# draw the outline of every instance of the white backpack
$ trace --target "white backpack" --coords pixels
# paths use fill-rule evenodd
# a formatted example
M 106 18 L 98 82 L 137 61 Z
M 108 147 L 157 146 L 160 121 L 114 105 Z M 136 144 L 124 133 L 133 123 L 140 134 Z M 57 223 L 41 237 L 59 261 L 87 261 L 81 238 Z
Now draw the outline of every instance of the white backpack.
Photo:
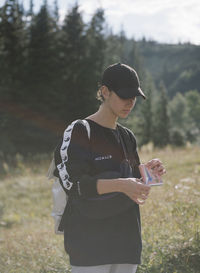
M 55 162 L 54 158 L 53 158 L 48 170 L 47 175 L 48 179 L 54 179 L 54 182 L 52 186 L 53 203 L 53 207 L 51 215 L 54 219 L 54 223 L 55 231 L 56 234 L 63 234 L 64 232 L 59 231 L 58 228 L 60 224 L 60 222 L 66 206 L 67 205 L 68 197 L 66 193 L 62 187 L 59 181 L 59 178 L 54 176 L 54 174 L 53 174 L 56 168 Z M 85 120 L 82 120 L 86 128 L 88 135 L 89 140 L 90 138 L 90 127 L 89 123 Z M 73 122 L 73 125 L 77 122 L 81 120 L 77 120 Z M 68 144 L 68 146 L 70 142 L 69 140 Z

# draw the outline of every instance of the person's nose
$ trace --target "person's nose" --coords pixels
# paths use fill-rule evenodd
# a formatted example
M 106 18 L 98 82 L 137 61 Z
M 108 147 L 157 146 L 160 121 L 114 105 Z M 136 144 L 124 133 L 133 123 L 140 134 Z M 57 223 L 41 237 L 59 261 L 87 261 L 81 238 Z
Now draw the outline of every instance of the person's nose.
M 135 101 L 135 97 L 133 98 L 128 99 L 127 103 L 129 106 L 133 106 Z

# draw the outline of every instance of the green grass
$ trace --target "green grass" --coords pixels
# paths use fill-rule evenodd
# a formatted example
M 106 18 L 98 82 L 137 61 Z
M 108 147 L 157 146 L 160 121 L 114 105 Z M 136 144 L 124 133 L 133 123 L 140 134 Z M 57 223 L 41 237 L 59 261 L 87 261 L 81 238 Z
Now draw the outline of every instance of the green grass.
M 171 148 L 169 147 L 163 150 L 153 150 L 150 145 L 140 150 L 140 156 L 142 161 L 146 161 L 154 157 L 161 158 L 167 169 L 167 173 L 164 178 L 164 185 L 159 187 L 152 188 L 150 196 L 145 205 L 141 207 L 143 243 L 142 265 L 138 269 L 137 273 L 200 273 L 200 218 L 199 214 L 200 208 L 200 147 L 190 147 L 182 149 Z M 0 273 L 42 273 L 65 272 L 68 265 L 68 258 L 64 251 L 63 242 L 63 236 L 54 235 L 54 227 L 53 220 L 50 215 L 52 206 L 51 193 L 51 181 L 48 181 L 45 176 L 49 163 L 44 157 L 39 164 L 29 162 L 25 164 L 23 158 L 18 157 L 17 166 L 14 170 L 10 169 L 8 165 L 3 164 L 6 173 L 0 180 Z

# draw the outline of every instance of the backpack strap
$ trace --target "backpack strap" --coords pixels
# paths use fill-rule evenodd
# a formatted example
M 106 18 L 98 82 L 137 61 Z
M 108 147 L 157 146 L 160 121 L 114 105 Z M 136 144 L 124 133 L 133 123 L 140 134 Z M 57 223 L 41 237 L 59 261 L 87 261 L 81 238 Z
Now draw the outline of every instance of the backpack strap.
M 129 133 L 125 128 L 121 127 L 119 127 L 121 134 L 120 136 L 122 140 L 121 142 L 123 147 L 124 153 L 126 157 L 126 158 L 134 169 L 135 169 L 136 166 L 139 166 L 140 162 L 139 155 L 138 157 L 137 151 L 134 152 L 133 146 L 135 141 L 135 146 L 136 146 L 136 142 L 134 138 L 132 139 L 130 134 Z M 136 149 L 136 147 L 134 148 Z
M 83 119 L 85 120 L 82 120 L 84 125 L 85 125 L 87 132 L 89 140 L 90 140 L 90 126 L 87 120 Z
M 119 136 L 120 140 L 123 150 L 126 160 L 130 161 L 131 156 L 130 155 L 130 154 L 132 150 L 132 145 L 130 137 L 127 131 L 127 130 L 120 126 L 119 127 Z

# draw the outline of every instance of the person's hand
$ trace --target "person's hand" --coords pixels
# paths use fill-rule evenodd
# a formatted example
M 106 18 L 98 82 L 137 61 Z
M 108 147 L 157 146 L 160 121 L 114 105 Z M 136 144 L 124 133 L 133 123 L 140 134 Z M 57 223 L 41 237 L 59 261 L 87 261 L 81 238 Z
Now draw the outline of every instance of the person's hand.
M 145 203 L 145 201 L 147 198 L 149 194 L 150 190 L 151 187 L 142 183 L 141 184 L 141 180 L 136 178 L 125 178 L 124 181 L 123 193 L 124 193 L 131 199 L 136 202 L 136 203 L 141 205 Z
M 159 160 L 161 159 L 156 158 L 154 159 L 153 159 L 149 161 L 145 164 L 147 168 L 151 169 L 154 175 L 162 176 L 162 175 L 166 173 L 166 171 L 161 161 Z

